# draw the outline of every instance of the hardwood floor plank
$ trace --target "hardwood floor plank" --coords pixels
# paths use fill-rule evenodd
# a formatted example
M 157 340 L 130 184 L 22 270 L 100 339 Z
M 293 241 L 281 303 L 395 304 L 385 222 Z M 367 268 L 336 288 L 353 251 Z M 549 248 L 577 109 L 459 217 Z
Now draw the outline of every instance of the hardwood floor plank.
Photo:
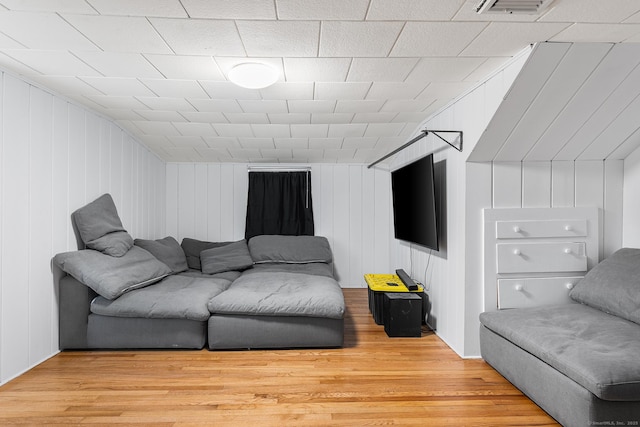
M 437 426 L 558 426 L 551 418 L 482 360 L 462 360 L 433 333 L 424 330 L 422 338 L 388 338 L 381 325 L 376 325 L 368 311 L 367 295 L 365 289 L 345 289 L 347 312 L 344 349 L 225 351 L 114 351 L 61 353 L 0 388 L 0 425 L 66 425 L 247 426 L 365 426 L 370 425 Z

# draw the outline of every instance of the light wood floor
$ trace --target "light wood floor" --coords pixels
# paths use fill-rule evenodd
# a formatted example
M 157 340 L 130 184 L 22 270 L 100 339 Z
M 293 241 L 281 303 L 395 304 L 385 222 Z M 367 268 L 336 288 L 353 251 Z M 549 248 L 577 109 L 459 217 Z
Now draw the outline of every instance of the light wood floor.
M 555 426 L 554 421 L 482 360 L 462 360 L 434 334 L 424 331 L 422 338 L 388 338 L 382 327 L 375 324 L 368 311 L 366 289 L 346 289 L 345 296 L 348 305 L 345 348 L 325 350 L 235 351 L 231 352 L 175 351 L 64 352 L 54 357 L 0 388 L 0 425 L 17 424 L 43 425 L 60 424 L 142 424 L 160 426 L 214 425 L 219 426 L 354 426 L 379 425 L 456 426 Z

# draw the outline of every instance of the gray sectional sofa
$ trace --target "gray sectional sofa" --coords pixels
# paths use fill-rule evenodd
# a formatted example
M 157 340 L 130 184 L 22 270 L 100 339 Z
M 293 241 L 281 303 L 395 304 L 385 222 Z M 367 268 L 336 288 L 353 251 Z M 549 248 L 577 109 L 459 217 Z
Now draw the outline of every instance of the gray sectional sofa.
M 481 354 L 486 361 L 554 418 L 563 425 L 580 427 L 602 425 L 632 426 L 640 424 L 640 249 L 623 248 L 594 267 L 571 291 L 572 304 L 495 311 L 481 314 Z
M 72 220 L 82 249 L 56 255 L 52 263 L 58 291 L 60 328 L 60 349 L 148 349 L 171 348 L 200 349 L 206 346 L 211 350 L 225 349 L 324 347 L 341 347 L 344 339 L 344 300 L 341 288 L 333 276 L 332 254 L 327 238 L 316 236 L 256 236 L 248 242 L 208 242 L 185 238 L 180 245 L 172 236 L 157 240 L 132 239 L 123 228 L 111 196 L 107 194 L 73 213 Z

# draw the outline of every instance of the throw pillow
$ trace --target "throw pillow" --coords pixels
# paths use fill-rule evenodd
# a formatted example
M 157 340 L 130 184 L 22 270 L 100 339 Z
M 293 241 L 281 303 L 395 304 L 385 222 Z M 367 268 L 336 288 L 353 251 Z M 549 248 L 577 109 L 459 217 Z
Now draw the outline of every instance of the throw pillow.
M 200 253 L 207 249 L 225 246 L 232 242 L 211 242 L 188 238 L 183 238 L 181 245 L 186 256 L 188 265 L 190 269 L 201 270 Z
M 221 247 L 216 247 L 205 250 L 201 252 L 200 257 L 202 268 L 202 272 L 206 274 L 212 274 L 230 271 L 238 271 L 246 269 L 253 265 L 253 261 L 251 257 L 245 240 L 241 240 Z
M 172 236 L 168 236 L 162 239 L 153 240 L 137 239 L 134 240 L 134 244 L 148 251 L 160 261 L 167 265 L 171 269 L 173 273 L 177 273 L 182 272 L 188 269 L 187 259 L 183 250 L 179 243 Z

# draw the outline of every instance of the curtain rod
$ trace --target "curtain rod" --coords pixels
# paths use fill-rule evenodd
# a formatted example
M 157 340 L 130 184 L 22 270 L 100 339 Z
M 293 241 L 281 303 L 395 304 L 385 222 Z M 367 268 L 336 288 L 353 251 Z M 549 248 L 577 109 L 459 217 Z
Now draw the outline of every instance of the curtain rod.
M 400 147 L 396 149 L 372 163 L 367 166 L 367 168 L 370 168 L 382 161 L 403 150 L 421 139 L 425 137 L 430 133 L 436 136 L 443 141 L 457 150 L 457 151 L 462 152 L 463 146 L 463 131 L 433 130 L 425 130 L 427 129 L 421 131 L 421 134 L 411 140 Z M 450 142 L 442 137 L 437 133 L 458 133 L 460 138 L 459 147 Z
M 311 171 L 311 167 L 307 166 L 299 167 L 277 166 L 248 166 L 248 172 L 268 171 L 272 171 L 295 172 L 304 172 Z

